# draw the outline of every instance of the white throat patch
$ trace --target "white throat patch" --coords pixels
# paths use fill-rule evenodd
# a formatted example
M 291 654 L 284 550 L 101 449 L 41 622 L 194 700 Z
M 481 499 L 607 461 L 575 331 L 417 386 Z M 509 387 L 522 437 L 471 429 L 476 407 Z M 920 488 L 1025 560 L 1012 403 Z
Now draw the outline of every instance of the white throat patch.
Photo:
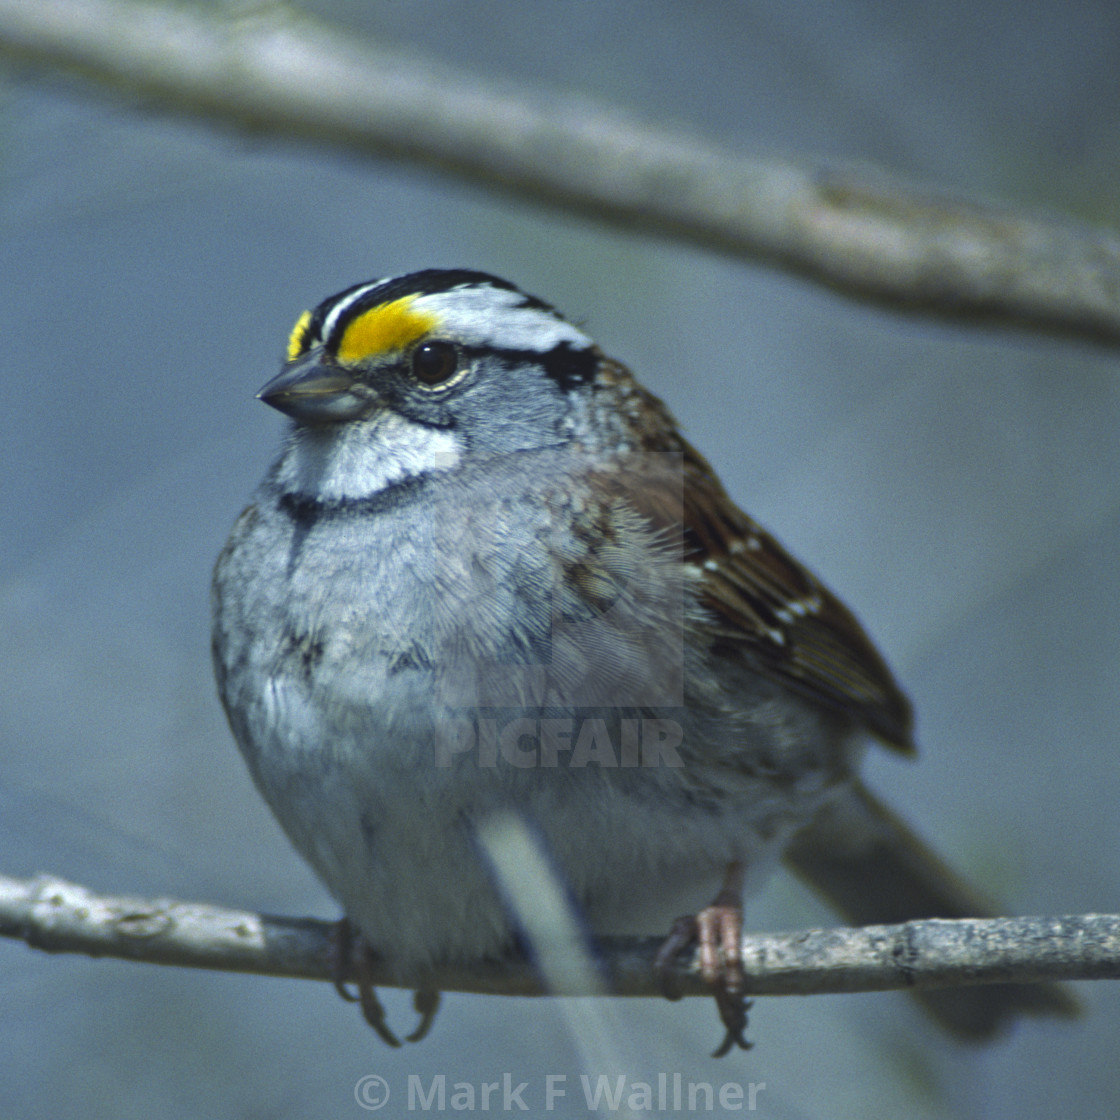
M 324 428 L 296 428 L 280 462 L 276 478 L 282 490 L 325 501 L 368 498 L 401 481 L 453 469 L 461 461 L 462 445 L 455 433 L 414 423 L 394 412 L 385 410 L 366 421 Z

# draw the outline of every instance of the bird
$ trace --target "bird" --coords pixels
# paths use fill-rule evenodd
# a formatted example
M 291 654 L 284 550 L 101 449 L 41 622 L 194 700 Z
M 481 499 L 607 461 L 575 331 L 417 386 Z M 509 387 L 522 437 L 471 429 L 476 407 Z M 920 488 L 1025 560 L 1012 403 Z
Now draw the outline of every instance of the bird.
M 439 1000 L 427 979 L 441 964 L 492 960 L 525 947 L 478 843 L 478 829 L 496 813 L 513 812 L 535 832 L 592 936 L 641 919 L 670 926 L 655 967 L 664 974 L 678 953 L 695 945 L 726 1032 L 717 1054 L 750 1046 L 739 947 L 743 904 L 782 859 L 853 923 L 986 915 L 991 907 L 861 782 L 860 762 L 873 743 L 905 756 L 915 753 L 913 706 L 854 614 L 772 535 L 738 507 L 662 402 L 552 305 L 485 271 L 432 268 L 352 285 L 301 314 L 291 333 L 281 371 L 257 395 L 290 419 L 287 437 L 217 559 L 212 586 L 212 652 L 220 699 L 253 779 L 287 835 L 342 907 L 342 957 L 376 958 L 417 991 L 423 1037 Z M 1021 1014 L 1070 1014 L 1072 1001 L 1056 986 L 1004 985 L 917 993 L 939 1024 L 960 1038 L 985 1039 Z M 391 1045 L 400 1043 L 359 969 L 359 997 L 367 1019 Z M 672 920 L 658 916 L 681 898 L 689 912 Z

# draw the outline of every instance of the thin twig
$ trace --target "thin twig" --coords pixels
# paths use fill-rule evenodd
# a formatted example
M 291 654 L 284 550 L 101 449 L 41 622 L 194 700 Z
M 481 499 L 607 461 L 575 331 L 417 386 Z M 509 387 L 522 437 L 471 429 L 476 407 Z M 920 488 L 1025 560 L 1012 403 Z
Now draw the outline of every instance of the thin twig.
M 747 935 L 742 944 L 747 991 L 757 995 L 797 995 L 946 987 L 977 984 L 1120 978 L 1120 915 L 1084 915 L 976 920 L 922 920 L 899 925 Z M 27 881 L 0 876 L 0 934 L 42 950 L 119 958 L 141 962 L 320 980 L 336 980 L 335 923 L 309 919 L 291 919 L 174 900 L 101 896 L 58 878 L 43 875 Z M 376 967 L 370 979 L 379 986 L 426 986 L 452 991 L 524 996 L 546 994 L 532 966 L 521 958 L 444 967 L 423 977 L 400 977 Z M 602 938 L 598 945 L 608 990 L 620 996 L 658 996 L 664 990 L 651 969 L 661 938 Z M 682 995 L 707 994 L 694 960 L 682 958 L 674 975 Z M 552 994 L 595 994 L 601 992 L 598 981 L 587 988 L 574 983 Z
M 946 195 L 866 169 L 752 157 L 643 124 L 581 98 L 500 88 L 420 57 L 388 50 L 304 18 L 281 4 L 252 6 L 239 17 L 208 8 L 135 0 L 0 0 L 0 51 L 16 61 L 74 72 L 152 103 L 211 122 L 424 163 L 536 200 L 636 228 L 652 230 L 803 274 L 846 294 L 949 317 L 1018 325 L 1113 344 L 1120 342 L 1120 239 L 1108 232 Z

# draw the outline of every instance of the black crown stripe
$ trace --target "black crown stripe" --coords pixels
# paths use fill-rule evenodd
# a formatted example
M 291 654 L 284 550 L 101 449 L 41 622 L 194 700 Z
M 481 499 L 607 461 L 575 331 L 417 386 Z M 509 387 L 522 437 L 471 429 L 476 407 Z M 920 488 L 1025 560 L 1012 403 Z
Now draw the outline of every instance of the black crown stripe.
M 305 336 L 307 340 L 313 340 L 322 341 L 321 334 L 323 325 L 334 305 L 365 285 L 369 281 L 352 285 L 321 302 L 314 309 L 308 324 Z

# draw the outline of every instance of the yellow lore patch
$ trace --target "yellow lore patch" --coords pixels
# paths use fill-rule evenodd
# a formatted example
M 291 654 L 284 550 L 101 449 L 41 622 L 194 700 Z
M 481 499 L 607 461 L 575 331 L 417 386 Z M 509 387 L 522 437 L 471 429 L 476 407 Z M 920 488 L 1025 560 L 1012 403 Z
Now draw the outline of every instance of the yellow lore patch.
M 294 360 L 306 351 L 308 339 L 308 329 L 311 318 L 311 313 L 308 309 L 300 315 L 289 337 L 286 357 L 289 362 Z
M 417 297 L 410 295 L 370 309 L 357 316 L 344 330 L 337 348 L 337 359 L 344 364 L 357 363 L 373 355 L 403 349 L 430 331 L 439 321 L 434 314 L 415 311 L 411 306 Z

